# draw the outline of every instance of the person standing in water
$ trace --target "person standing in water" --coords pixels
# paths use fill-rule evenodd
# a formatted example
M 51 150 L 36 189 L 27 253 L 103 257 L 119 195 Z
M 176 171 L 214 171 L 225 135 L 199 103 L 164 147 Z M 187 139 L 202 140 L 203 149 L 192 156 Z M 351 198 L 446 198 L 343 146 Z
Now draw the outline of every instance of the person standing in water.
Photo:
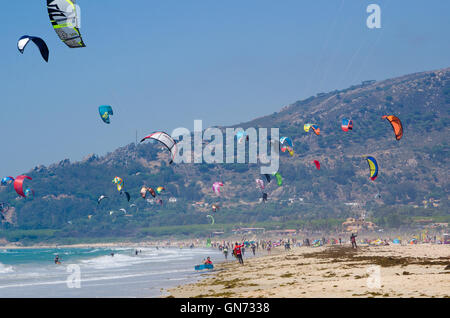
M 223 254 L 224 252 L 225 259 L 227 259 L 228 252 L 228 248 L 225 246 L 223 249 Z
M 54 260 L 55 264 L 61 264 L 59 257 L 59 255 L 56 255 Z

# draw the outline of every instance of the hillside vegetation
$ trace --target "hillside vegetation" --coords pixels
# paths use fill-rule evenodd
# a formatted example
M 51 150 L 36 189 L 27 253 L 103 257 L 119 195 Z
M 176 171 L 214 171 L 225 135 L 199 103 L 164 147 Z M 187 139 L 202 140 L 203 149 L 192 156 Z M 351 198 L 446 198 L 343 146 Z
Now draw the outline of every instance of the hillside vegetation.
M 254 180 L 261 177 L 258 164 L 168 164 L 167 152 L 157 144 L 148 143 L 128 145 L 104 156 L 90 155 L 81 161 L 72 163 L 67 159 L 49 166 L 39 166 L 26 173 L 34 179 L 28 183 L 36 193 L 34 200 L 19 199 L 11 186 L 0 188 L 0 202 L 8 202 L 11 207 L 2 226 L 1 235 L 10 240 L 63 238 L 116 237 L 142 237 L 175 234 L 206 234 L 216 230 L 228 230 L 241 225 L 264 225 L 270 227 L 306 227 L 314 229 L 336 229 L 346 217 L 364 215 L 384 227 L 414 227 L 413 217 L 426 216 L 448 222 L 450 95 L 450 69 L 419 73 L 317 95 L 284 107 L 280 111 L 233 127 L 279 127 L 281 136 L 289 136 L 294 142 L 295 156 L 281 153 L 280 171 L 284 184 L 279 188 L 273 180 L 268 186 L 269 201 L 260 203 L 261 193 Z M 163 205 L 149 203 L 140 197 L 139 190 L 143 184 L 151 187 L 164 186 Z M 392 114 L 403 120 L 404 136 L 400 141 L 396 141 L 389 123 L 380 117 Z M 376 158 L 380 167 L 379 177 L 372 183 L 363 155 L 370 155 Z M 116 176 L 120 176 L 132 198 L 129 203 L 116 189 L 111 180 Z M 303 126 L 306 122 L 320 125 L 321 136 L 304 132 Z M 214 181 L 221 181 L 225 184 L 221 198 L 214 195 L 210 187 Z M 343 116 L 354 121 L 353 131 L 343 132 L 340 127 Z M 215 212 L 200 202 L 220 205 L 220 210 Z M 431 199 L 438 203 L 424 208 L 423 201 Z M 322 167 L 319 172 L 311 162 L 316 159 L 320 161 Z M 207 213 L 215 216 L 215 225 L 210 227 Z M 103 194 L 109 197 L 97 205 L 97 198 Z M 177 202 L 169 203 L 169 197 L 177 198 Z M 118 210 L 126 208 L 128 216 Z M 345 203 L 357 204 L 352 207 Z

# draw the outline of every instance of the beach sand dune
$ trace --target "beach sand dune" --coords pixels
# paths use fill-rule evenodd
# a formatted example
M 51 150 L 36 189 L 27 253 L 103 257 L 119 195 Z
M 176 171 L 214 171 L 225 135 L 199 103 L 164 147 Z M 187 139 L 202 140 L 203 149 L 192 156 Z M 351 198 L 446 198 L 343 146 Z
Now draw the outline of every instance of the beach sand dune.
M 290 251 L 285 251 L 281 248 L 274 249 L 271 255 L 261 256 L 245 260 L 245 265 L 239 265 L 235 260 L 217 264 L 215 271 L 205 275 L 204 279 L 196 283 L 177 287 L 167 291 L 171 297 L 195 297 L 208 298 L 217 297 L 258 298 L 356 297 L 450 297 L 450 245 L 419 244 L 404 246 L 396 245 L 352 248 L 347 246 L 334 246 L 313 248 L 309 247 L 297 247 Z

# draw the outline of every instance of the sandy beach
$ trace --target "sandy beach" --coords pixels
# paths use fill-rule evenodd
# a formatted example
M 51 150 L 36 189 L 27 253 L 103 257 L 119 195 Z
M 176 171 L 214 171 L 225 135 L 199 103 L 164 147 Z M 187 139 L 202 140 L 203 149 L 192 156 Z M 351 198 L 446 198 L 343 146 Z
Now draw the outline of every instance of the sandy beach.
M 350 246 L 302 247 L 296 247 L 286 252 L 283 247 L 274 248 L 269 256 L 265 251 L 255 258 L 244 259 L 245 264 L 241 265 L 232 257 L 226 262 L 216 262 L 214 271 L 205 274 L 205 278 L 197 283 L 180 286 L 167 290 L 168 297 L 183 298 L 206 298 L 223 297 L 252 298 L 293 298 L 324 297 L 328 298 L 343 297 L 436 297 L 441 298 L 450 296 L 450 245 L 424 244 L 411 245 L 365 246 L 353 250 Z

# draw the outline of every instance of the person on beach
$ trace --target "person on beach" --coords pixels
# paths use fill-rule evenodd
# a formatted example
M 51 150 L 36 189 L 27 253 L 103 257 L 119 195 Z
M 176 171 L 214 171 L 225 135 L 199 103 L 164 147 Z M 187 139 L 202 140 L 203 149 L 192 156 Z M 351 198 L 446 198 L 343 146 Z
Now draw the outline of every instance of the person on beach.
M 256 245 L 253 243 L 252 243 L 251 247 L 253 255 L 255 256 Z
M 352 248 L 357 248 L 356 239 L 357 235 L 353 233 L 352 234 L 350 238 L 352 244 Z
M 243 265 L 244 263 L 242 256 L 242 252 L 241 248 L 245 245 L 243 244 L 239 245 L 237 241 L 235 244 L 234 251 L 233 249 L 236 258 L 240 261 L 238 262 Z
M 59 255 L 56 255 L 54 260 L 55 264 L 61 264 L 59 257 Z
M 208 256 L 206 260 L 204 262 L 205 265 L 212 265 L 212 262 L 209 256 Z
M 223 249 L 223 254 L 224 252 L 225 259 L 227 259 L 228 253 L 228 248 L 225 246 Z
M 290 249 L 290 240 L 287 240 L 289 241 L 285 242 L 284 246 L 286 251 L 289 251 Z

